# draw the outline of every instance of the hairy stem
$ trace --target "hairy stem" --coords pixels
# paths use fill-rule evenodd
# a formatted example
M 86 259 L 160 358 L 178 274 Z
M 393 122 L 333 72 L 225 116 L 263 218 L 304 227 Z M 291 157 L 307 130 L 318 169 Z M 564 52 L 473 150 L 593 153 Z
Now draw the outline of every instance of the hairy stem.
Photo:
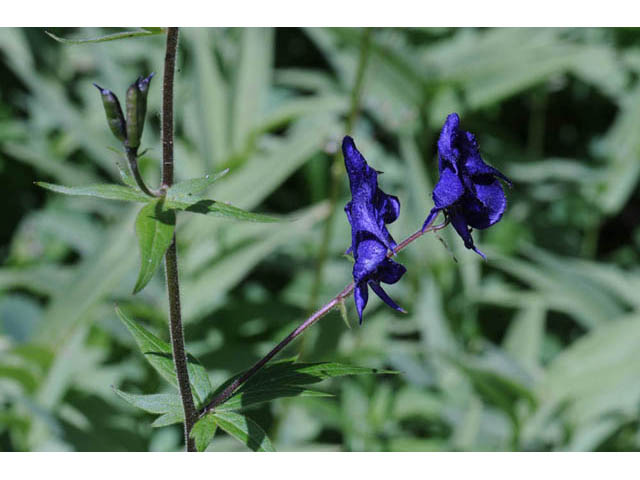
M 183 406 L 185 420 L 184 425 L 185 443 L 187 451 L 195 451 L 195 445 L 190 436 L 191 430 L 197 419 L 197 413 L 193 399 L 188 372 L 180 303 L 180 296 L 177 257 L 176 238 L 175 233 L 172 242 L 165 255 L 165 263 L 170 319 L 170 333 L 173 357 L 178 383 L 179 390 Z M 166 47 L 163 88 L 162 131 L 163 162 L 162 173 L 162 188 L 169 188 L 173 183 L 173 89 L 176 53 L 178 38 L 178 28 L 173 27 L 168 29 Z
M 240 387 L 293 340 L 331 311 L 336 306 L 342 301 L 350 296 L 354 289 L 354 283 L 352 282 L 326 304 L 317 310 L 311 315 L 278 344 L 274 348 L 242 375 L 230 384 L 221 392 L 210 401 L 201 412 L 200 417 L 212 411 L 231 397 L 236 391 Z M 431 224 L 413 234 L 401 242 L 393 251 L 388 253 L 387 256 L 391 257 L 428 232 L 440 230 L 448 225 L 448 220 L 443 223 L 435 226 Z
M 320 289 L 323 282 L 324 268 L 328 255 L 328 247 L 333 231 L 334 220 L 340 188 L 340 180 L 343 173 L 341 152 L 339 148 L 333 159 L 330 171 L 331 173 L 329 197 L 329 213 L 324 225 L 324 229 L 320 246 L 310 300 L 310 309 L 315 309 Z M 354 85 L 351 92 L 350 111 L 346 121 L 345 134 L 351 135 L 360 109 L 360 103 L 369 53 L 371 30 L 367 27 L 363 32 L 360 50 L 359 60 Z
M 162 175 L 162 186 L 167 187 L 171 186 L 173 182 L 174 162 L 174 153 L 173 148 L 174 138 L 173 129 L 174 125 L 173 116 L 173 92 L 175 65 L 178 39 L 178 28 L 174 27 L 168 27 L 164 68 L 163 87 L 162 116 L 162 144 L 163 152 Z

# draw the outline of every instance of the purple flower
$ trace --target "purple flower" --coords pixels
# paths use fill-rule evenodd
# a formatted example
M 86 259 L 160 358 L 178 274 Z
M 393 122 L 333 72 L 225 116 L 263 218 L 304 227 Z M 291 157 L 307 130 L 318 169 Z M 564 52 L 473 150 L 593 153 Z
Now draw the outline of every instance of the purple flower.
M 387 257 L 389 251 L 393 251 L 396 245 L 385 225 L 395 221 L 399 217 L 400 203 L 397 197 L 388 195 L 378 188 L 377 181 L 378 172 L 370 167 L 357 149 L 352 138 L 347 136 L 343 139 L 342 148 L 347 172 L 349 177 L 352 199 L 344 208 L 352 228 L 352 243 L 347 253 L 352 252 L 355 260 L 353 274 L 355 284 L 354 297 L 360 323 L 362 323 L 362 314 L 368 300 L 368 285 L 388 305 L 399 311 L 404 312 L 387 294 L 380 286 L 380 282 L 391 284 L 396 283 L 406 271 L 405 267 Z
M 466 247 L 473 250 L 485 259 L 485 255 L 475 247 L 471 234 L 471 228 L 484 229 L 498 222 L 506 209 L 506 198 L 499 178 L 511 185 L 510 180 L 496 169 L 484 163 L 480 155 L 477 143 L 473 134 L 459 130 L 459 115 L 453 112 L 447 118 L 443 126 L 438 142 L 440 178 L 433 192 L 434 206 L 423 225 L 423 229 L 430 224 L 439 211 L 443 210 L 457 232 L 464 241 Z

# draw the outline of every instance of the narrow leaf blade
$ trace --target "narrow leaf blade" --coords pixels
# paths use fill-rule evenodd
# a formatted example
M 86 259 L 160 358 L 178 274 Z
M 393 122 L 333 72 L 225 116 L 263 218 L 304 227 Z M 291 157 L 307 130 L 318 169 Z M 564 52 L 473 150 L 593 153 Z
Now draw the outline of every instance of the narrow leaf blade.
M 100 43 L 123 39 L 147 36 L 157 35 L 164 32 L 163 28 L 146 28 L 142 30 L 125 31 L 93 38 L 77 39 L 69 39 L 57 36 L 51 32 L 45 31 L 46 34 L 55 40 L 61 43 L 74 45 L 77 44 L 96 43 Z
M 70 187 L 43 182 L 35 182 L 35 184 L 41 187 L 54 192 L 74 196 L 87 196 L 113 200 L 119 200 L 124 201 L 145 203 L 150 199 L 142 192 L 126 186 L 114 184 L 99 184 L 77 187 Z

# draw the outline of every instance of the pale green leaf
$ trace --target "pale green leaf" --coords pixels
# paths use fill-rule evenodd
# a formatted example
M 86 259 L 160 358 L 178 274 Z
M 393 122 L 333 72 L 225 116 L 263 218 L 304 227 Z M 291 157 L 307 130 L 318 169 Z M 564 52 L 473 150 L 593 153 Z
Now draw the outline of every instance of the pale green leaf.
M 213 414 L 208 414 L 199 419 L 193 427 L 190 433 L 190 436 L 195 442 L 196 449 L 200 452 L 204 452 L 212 440 L 215 434 L 217 427 L 216 420 Z
M 220 412 L 212 414 L 218 426 L 230 435 L 238 440 L 250 449 L 254 451 L 271 452 L 275 451 L 269 439 L 264 431 L 256 422 L 245 416 L 232 412 Z
M 114 388 L 116 394 L 132 405 L 149 413 L 160 414 L 173 413 L 171 414 L 179 413 L 183 418 L 183 409 L 180 397 L 177 393 L 165 394 L 153 394 L 145 395 L 128 393 Z
M 263 110 L 268 88 L 271 82 L 273 47 L 274 31 L 269 28 L 248 28 L 241 31 L 239 64 L 237 68 L 233 95 L 232 124 L 231 134 L 233 151 L 237 153 L 244 151 L 252 131 L 257 125 L 259 118 L 259 113 Z
M 207 175 L 203 177 L 183 181 L 175 184 L 170 187 L 167 192 L 167 199 L 178 201 L 191 196 L 196 195 L 201 192 L 221 178 L 225 176 L 229 171 L 228 168 L 214 175 Z
M 66 44 L 75 44 L 98 43 L 106 42 L 123 39 L 156 35 L 164 33 L 164 28 L 144 28 L 146 29 L 131 31 L 125 31 L 93 38 L 79 39 L 68 39 L 57 36 L 50 32 L 45 31 L 46 34 L 58 42 Z
M 142 290 L 151 279 L 161 262 L 165 253 L 172 241 L 175 228 L 175 211 L 164 208 L 164 199 L 161 198 L 150 202 L 141 209 L 136 220 L 136 232 L 139 244 L 141 260 L 139 275 L 133 291 L 134 294 Z
M 99 184 L 77 187 L 69 187 L 42 182 L 35 182 L 36 185 L 51 191 L 68 195 L 77 196 L 87 196 L 113 200 L 118 200 L 143 203 L 148 201 L 149 197 L 142 192 L 126 186 L 114 184 Z
M 262 214 L 249 212 L 229 204 L 209 199 L 201 199 L 189 202 L 172 200 L 167 200 L 167 207 L 193 213 L 198 213 L 211 216 L 252 222 L 267 223 L 280 222 L 278 218 Z

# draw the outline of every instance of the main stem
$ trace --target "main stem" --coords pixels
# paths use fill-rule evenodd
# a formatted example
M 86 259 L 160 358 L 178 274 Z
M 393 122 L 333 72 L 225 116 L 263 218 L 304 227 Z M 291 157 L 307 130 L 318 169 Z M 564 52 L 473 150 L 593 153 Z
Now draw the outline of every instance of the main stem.
M 196 451 L 194 442 L 190 437 L 190 432 L 197 419 L 197 414 L 191 390 L 187 365 L 183 328 L 181 317 L 180 297 L 176 242 L 175 233 L 171 244 L 165 254 L 165 263 L 170 319 L 170 333 L 173 357 L 185 418 L 184 427 L 185 443 L 187 451 Z M 167 33 L 166 50 L 164 68 L 162 120 L 162 142 L 163 152 L 162 175 L 162 188 L 169 188 L 173 183 L 173 91 L 175 64 L 178 38 L 178 28 L 170 27 Z
M 256 373 L 267 363 L 293 340 L 331 311 L 337 305 L 345 299 L 350 296 L 354 289 L 354 283 L 352 282 L 326 304 L 316 311 L 296 328 L 267 354 L 242 375 L 234 381 L 215 397 L 210 402 L 201 412 L 200 417 L 212 411 L 231 397 L 237 389 Z M 413 234 L 399 244 L 393 251 L 388 253 L 388 258 L 399 252 L 426 233 L 432 231 L 437 231 L 447 226 L 448 220 L 443 223 L 435 226 L 431 224 Z
M 329 241 L 331 239 L 338 197 L 340 192 L 340 181 L 342 174 L 342 155 L 339 149 L 333 159 L 330 171 L 331 175 L 329 197 L 329 213 L 325 222 L 323 234 L 317 261 L 316 273 L 312 287 L 310 302 L 310 309 L 315 308 L 323 281 L 324 269 L 328 254 Z M 346 121 L 345 130 L 346 135 L 351 135 L 360 109 L 360 101 L 368 59 L 371 31 L 367 27 L 363 32 L 360 48 L 359 60 L 354 84 L 351 93 L 351 101 L 349 114 Z

